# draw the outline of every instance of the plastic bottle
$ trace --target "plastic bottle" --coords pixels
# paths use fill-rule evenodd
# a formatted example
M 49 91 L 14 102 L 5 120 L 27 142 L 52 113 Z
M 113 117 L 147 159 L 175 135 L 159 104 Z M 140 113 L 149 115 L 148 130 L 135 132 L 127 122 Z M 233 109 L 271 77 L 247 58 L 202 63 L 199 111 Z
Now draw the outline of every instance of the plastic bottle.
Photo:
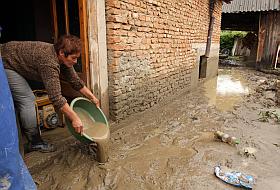
M 236 137 L 232 137 L 227 134 L 220 131 L 216 131 L 215 133 L 215 137 L 218 139 L 219 139 L 223 142 L 233 145 L 238 144 L 240 143 L 238 139 Z

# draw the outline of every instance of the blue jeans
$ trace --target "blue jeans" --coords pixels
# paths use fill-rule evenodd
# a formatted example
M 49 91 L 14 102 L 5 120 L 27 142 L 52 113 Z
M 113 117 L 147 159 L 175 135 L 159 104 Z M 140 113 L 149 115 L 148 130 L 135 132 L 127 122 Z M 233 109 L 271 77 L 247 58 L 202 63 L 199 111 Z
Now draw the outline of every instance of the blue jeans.
M 29 85 L 25 79 L 15 71 L 7 69 L 5 69 L 8 80 L 8 81 L 16 109 L 19 114 L 21 127 L 29 142 L 34 143 L 36 143 L 42 141 L 41 139 L 39 130 L 37 126 L 37 121 L 35 103 L 35 97 Z

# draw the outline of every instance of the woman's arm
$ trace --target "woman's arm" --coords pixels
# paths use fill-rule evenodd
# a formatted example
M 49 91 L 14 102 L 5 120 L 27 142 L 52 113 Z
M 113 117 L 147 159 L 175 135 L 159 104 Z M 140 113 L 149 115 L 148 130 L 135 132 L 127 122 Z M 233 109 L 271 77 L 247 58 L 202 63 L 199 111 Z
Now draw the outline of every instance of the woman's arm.
M 98 108 L 100 107 L 100 103 L 99 101 L 89 89 L 85 86 L 79 90 L 80 92 L 81 93 L 85 96 L 90 100 L 91 100 L 91 102 L 95 103 Z

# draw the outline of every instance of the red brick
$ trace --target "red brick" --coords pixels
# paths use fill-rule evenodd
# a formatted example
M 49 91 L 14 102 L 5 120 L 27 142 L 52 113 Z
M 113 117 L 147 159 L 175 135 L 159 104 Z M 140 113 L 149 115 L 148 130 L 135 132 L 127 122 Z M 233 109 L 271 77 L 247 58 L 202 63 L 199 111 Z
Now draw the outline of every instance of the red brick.
M 119 36 L 109 36 L 107 39 L 107 43 L 110 43 L 108 44 L 113 43 L 117 43 L 121 42 L 121 37 Z
M 125 46 L 120 44 L 108 44 L 107 47 L 109 49 L 118 51 L 126 49 L 125 48 Z
M 116 8 L 120 8 L 120 2 L 115 0 L 107 0 L 106 2 L 106 6 L 115 7 Z

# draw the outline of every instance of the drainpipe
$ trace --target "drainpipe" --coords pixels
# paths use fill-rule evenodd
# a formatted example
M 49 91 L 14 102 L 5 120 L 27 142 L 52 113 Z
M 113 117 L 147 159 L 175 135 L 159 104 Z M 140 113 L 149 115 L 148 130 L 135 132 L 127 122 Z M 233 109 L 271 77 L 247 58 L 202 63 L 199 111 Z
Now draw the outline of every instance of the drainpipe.
M 206 46 L 205 55 L 201 56 L 200 59 L 199 74 L 199 78 L 206 78 L 207 76 L 207 64 L 208 66 L 207 60 L 209 57 L 211 45 L 212 40 L 212 36 L 214 24 L 215 18 L 213 15 L 214 10 L 215 6 L 216 0 L 209 0 L 209 15 L 210 19 L 208 31 L 207 42 Z
M 215 18 L 213 14 L 215 6 L 216 0 L 208 0 L 210 1 L 209 8 L 209 12 L 210 20 L 208 32 L 207 41 L 205 55 L 206 58 L 209 58 L 210 51 L 212 39 L 213 28 L 214 26 Z

